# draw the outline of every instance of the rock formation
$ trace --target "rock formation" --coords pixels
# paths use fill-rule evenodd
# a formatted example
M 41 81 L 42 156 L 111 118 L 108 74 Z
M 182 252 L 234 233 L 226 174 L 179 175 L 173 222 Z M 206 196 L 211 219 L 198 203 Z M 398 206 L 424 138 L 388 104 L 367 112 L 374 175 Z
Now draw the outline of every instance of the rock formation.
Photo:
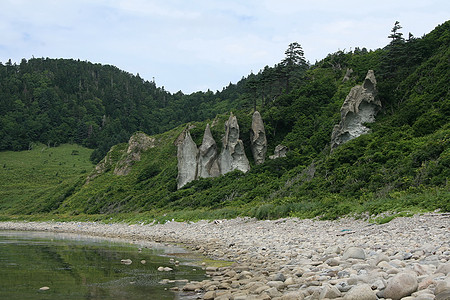
M 126 175 L 130 172 L 132 167 L 136 161 L 140 161 L 141 153 L 151 148 L 155 147 L 155 139 L 141 132 L 137 132 L 131 136 L 128 143 L 128 147 L 126 152 L 118 162 L 114 170 L 114 175 Z
M 177 140 L 178 150 L 177 148 L 178 168 L 177 185 L 178 189 L 182 187 L 189 182 L 197 179 L 197 165 L 198 151 L 197 146 L 193 140 L 190 134 L 189 130 L 185 129 Z
M 202 144 L 197 150 L 197 146 L 192 139 L 188 128 L 185 129 L 176 140 L 174 144 L 178 147 L 177 153 L 178 161 L 178 172 L 177 185 L 179 189 L 189 182 L 200 178 L 217 177 L 237 169 L 243 172 L 250 170 L 250 164 L 245 154 L 243 142 L 239 138 L 239 126 L 236 118 L 232 113 L 225 125 L 225 134 L 223 140 L 223 149 L 219 156 L 217 150 L 217 145 L 212 135 L 209 124 L 206 126 L 203 138 Z
M 352 88 L 350 92 L 347 96 L 341 108 L 341 120 L 339 124 L 334 126 L 331 139 L 331 148 L 332 150 L 342 144 L 363 134 L 368 133 L 369 129 L 363 125 L 366 123 L 371 123 L 375 121 L 375 116 L 381 108 L 381 102 L 376 97 L 376 93 L 377 93 L 375 76 L 373 70 L 369 70 L 362 86 L 358 85 Z
M 288 153 L 288 148 L 285 146 L 280 144 L 276 146 L 274 151 L 274 155 L 269 156 L 270 159 L 275 159 L 279 158 L 286 157 L 287 151 Z
M 110 170 L 114 167 L 115 164 L 112 158 L 114 152 L 117 151 L 118 145 L 115 145 L 111 147 L 111 148 L 103 159 L 99 162 L 91 173 L 87 176 L 85 184 L 88 184 L 97 177 L 106 172 Z M 125 150 L 124 150 L 119 151 L 125 154 Z
M 342 82 L 346 82 L 346 81 L 350 80 L 350 77 L 353 72 L 353 69 L 349 68 L 351 69 L 347 68 L 346 73 L 343 78 Z
M 204 134 L 202 144 L 199 148 L 198 167 L 198 177 L 206 178 L 211 177 L 216 177 L 220 175 L 220 170 L 218 162 L 218 157 L 217 146 L 215 141 L 212 135 L 209 124 L 207 124 Z
M 223 148 L 219 160 L 220 164 L 221 174 L 225 174 L 234 170 L 239 170 L 243 172 L 246 172 L 250 170 L 249 162 L 245 154 L 243 142 L 239 138 L 239 126 L 236 118 L 231 112 L 231 114 L 228 120 L 225 124 L 225 135 L 223 139 Z
M 252 125 L 250 134 L 252 150 L 253 156 L 256 165 L 264 163 L 267 150 L 267 141 L 263 121 L 259 112 L 255 111 L 252 117 Z

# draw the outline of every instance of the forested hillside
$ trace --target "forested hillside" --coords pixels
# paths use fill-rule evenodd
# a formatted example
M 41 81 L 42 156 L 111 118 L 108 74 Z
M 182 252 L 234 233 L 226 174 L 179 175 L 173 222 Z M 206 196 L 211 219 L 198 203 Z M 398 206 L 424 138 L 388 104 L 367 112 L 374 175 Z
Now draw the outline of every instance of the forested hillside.
M 391 41 L 384 49 L 371 50 L 356 48 L 350 52 L 339 51 L 312 65 L 306 63 L 301 46 L 295 42 L 288 46 L 285 59 L 275 66 L 265 68 L 218 92 L 200 92 L 189 95 L 168 93 L 154 84 L 112 67 L 68 60 L 32 59 L 16 66 L 9 64 L 0 66 L 1 149 L 25 150 L 36 141 L 46 144 L 74 142 L 96 149 L 91 157 L 97 162 L 112 144 L 127 141 L 133 132 L 140 130 L 154 137 L 156 146 L 144 152 L 140 161 L 135 163 L 129 175 L 114 175 L 114 167 L 124 154 L 128 144 L 120 144 L 112 148 L 102 166 L 102 171 L 88 180 L 85 173 L 75 182 L 61 182 L 52 192 L 38 194 L 25 208 L 14 203 L 13 198 L 4 210 L 9 213 L 103 214 L 137 212 L 153 215 L 164 214 L 168 217 L 193 218 L 202 215 L 229 217 L 241 214 L 265 218 L 290 216 L 334 218 L 347 213 L 378 213 L 389 210 L 450 210 L 449 178 L 450 174 L 450 100 L 448 80 L 450 76 L 450 20 L 421 38 L 410 35 L 404 39 L 399 22 L 395 24 L 390 35 Z M 199 145 L 207 123 L 212 125 L 212 133 L 219 146 L 224 124 L 231 110 L 237 116 L 244 145 L 250 159 L 250 139 L 251 115 L 255 109 L 260 111 L 266 128 L 269 156 L 277 145 L 282 144 L 290 148 L 287 157 L 267 161 L 261 165 L 252 165 L 248 174 L 237 171 L 218 177 L 196 180 L 176 190 L 177 162 L 175 140 L 190 121 L 192 139 Z M 340 120 L 340 109 L 351 88 L 362 82 L 369 69 L 374 71 L 377 80 L 378 96 L 382 106 L 375 123 L 367 124 L 371 132 L 330 151 L 330 141 L 333 128 Z
M 34 58 L 29 60 L 23 59 L 19 65 L 9 62 L 0 65 L 0 150 L 28 150 L 37 142 L 52 146 L 68 143 L 75 143 L 94 149 L 92 160 L 97 163 L 113 145 L 127 141 L 131 134 L 139 130 L 151 134 L 161 133 L 183 123 L 210 118 L 236 107 L 236 103 L 227 97 L 236 98 L 235 94 L 240 85 L 231 85 L 227 91 L 222 93 L 202 92 L 185 95 L 180 92 L 172 94 L 159 87 L 152 81 L 146 81 L 141 78 L 108 65 L 93 64 L 89 62 L 64 59 Z

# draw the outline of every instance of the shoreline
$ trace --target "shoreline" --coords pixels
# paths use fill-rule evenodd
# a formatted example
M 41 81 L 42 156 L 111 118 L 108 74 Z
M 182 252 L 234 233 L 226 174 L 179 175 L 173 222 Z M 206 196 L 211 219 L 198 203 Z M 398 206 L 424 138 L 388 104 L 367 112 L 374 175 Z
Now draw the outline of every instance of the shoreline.
M 244 218 L 228 220 L 189 222 L 172 222 L 149 225 L 108 224 L 93 222 L 0 222 L 0 230 L 52 231 L 130 240 L 134 242 L 154 242 L 175 244 L 210 258 L 235 262 L 232 266 L 219 268 L 215 267 L 205 267 L 209 279 L 201 282 L 190 282 L 181 289 L 201 299 L 294 299 L 403 299 L 450 299 L 450 214 L 429 213 L 394 219 L 388 223 L 379 225 L 349 218 L 334 221 L 302 220 L 294 218 L 266 221 Z

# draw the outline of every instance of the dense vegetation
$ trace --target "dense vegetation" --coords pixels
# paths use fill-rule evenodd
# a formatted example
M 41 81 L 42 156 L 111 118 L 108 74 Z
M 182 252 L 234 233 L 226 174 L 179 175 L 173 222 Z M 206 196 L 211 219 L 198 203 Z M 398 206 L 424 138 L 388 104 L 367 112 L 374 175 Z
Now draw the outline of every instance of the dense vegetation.
M 300 45 L 296 43 L 289 45 L 285 59 L 274 67 L 268 67 L 217 92 L 172 95 L 151 83 L 108 66 L 93 65 L 85 62 L 34 59 L 22 64 L 72 65 L 75 70 L 65 69 L 72 81 L 72 90 L 56 83 L 56 70 L 22 71 L 21 66 L 1 65 L 1 97 L 1 149 L 27 149 L 32 141 L 53 142 L 52 136 L 59 138 L 56 143 L 73 142 L 97 148 L 92 157 L 107 151 L 102 147 L 127 140 L 131 132 L 138 130 L 153 134 L 178 126 L 166 132 L 155 135 L 158 146 L 143 153 L 142 160 L 134 165 L 130 175 L 118 176 L 113 174 L 114 163 L 121 159 L 127 144 L 118 144 L 109 153 L 109 170 L 86 184 L 86 174 L 76 180 L 61 182 L 52 193 L 39 193 L 25 209 L 13 196 L 3 208 L 10 214 L 54 213 L 66 215 L 126 213 L 143 213 L 149 216 L 166 214 L 166 218 L 231 217 L 242 214 L 263 218 L 290 216 L 334 218 L 351 212 L 376 214 L 385 211 L 410 210 L 450 210 L 450 196 L 448 179 L 450 175 L 450 100 L 448 87 L 450 52 L 450 22 L 446 22 L 422 38 L 411 36 L 404 40 L 399 23 L 395 24 L 390 36 L 393 40 L 385 48 L 372 51 L 357 48 L 351 52 L 338 51 L 311 66 L 306 63 Z M 198 146 L 207 122 L 217 124 L 211 129 L 218 143 L 223 132 L 223 124 L 232 108 L 237 115 L 243 140 L 250 159 L 249 134 L 252 110 L 258 109 L 262 114 L 269 143 L 269 154 L 280 142 L 290 148 L 287 158 L 266 161 L 263 165 L 255 166 L 246 175 L 237 171 L 218 178 L 200 179 L 176 191 L 176 149 L 173 142 L 189 120 L 196 127 L 190 131 Z M 372 132 L 349 142 L 330 153 L 329 145 L 332 127 L 339 122 L 339 110 L 351 87 L 361 82 L 369 69 L 374 70 L 383 107 L 375 123 L 369 125 Z M 25 74 L 36 74 L 39 88 L 46 85 L 48 94 L 24 84 Z M 56 116 L 37 113 L 47 101 L 56 101 L 50 107 L 61 107 Z M 354 70 L 348 81 L 342 80 L 348 68 Z M 33 124 L 27 114 L 36 109 Z M 40 118 L 46 118 L 46 128 L 39 125 Z M 108 93 L 119 93 L 116 99 Z M 17 135 L 10 134 L 9 130 L 16 130 Z M 82 72 L 82 66 L 91 71 Z M 2 82 L 11 82 L 11 88 Z

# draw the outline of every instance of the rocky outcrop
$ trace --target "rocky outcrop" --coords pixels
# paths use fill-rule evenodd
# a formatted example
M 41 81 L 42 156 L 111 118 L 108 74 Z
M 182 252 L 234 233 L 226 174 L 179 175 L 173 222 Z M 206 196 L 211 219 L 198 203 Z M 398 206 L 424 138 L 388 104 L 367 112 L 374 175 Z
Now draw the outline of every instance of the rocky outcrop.
M 270 159 L 275 159 L 279 158 L 286 157 L 287 151 L 288 153 L 288 148 L 285 146 L 280 144 L 276 146 L 274 151 L 274 155 L 269 156 Z
M 212 135 L 209 123 L 205 129 L 202 144 L 198 149 L 195 143 L 192 139 L 188 128 L 185 129 L 176 140 L 174 144 L 178 147 L 177 158 L 178 156 L 178 172 L 177 185 L 179 189 L 189 182 L 201 178 L 217 177 L 235 170 L 246 172 L 250 170 L 250 164 L 245 154 L 243 142 L 239 138 L 239 126 L 236 118 L 232 113 L 225 125 L 225 134 L 223 138 L 223 149 L 218 156 L 217 145 Z
M 255 111 L 252 117 L 252 125 L 250 134 L 252 151 L 255 163 L 256 165 L 264 163 L 267 150 L 267 141 L 263 121 L 261 116 L 259 112 Z
M 211 177 L 216 177 L 220 175 L 220 168 L 218 162 L 218 155 L 217 146 L 215 141 L 212 135 L 209 124 L 207 124 L 204 134 L 202 144 L 199 148 L 198 167 L 198 177 L 206 178 Z
M 197 146 L 193 140 L 190 134 L 189 130 L 185 129 L 181 134 L 177 140 L 177 148 L 178 168 L 177 185 L 178 189 L 182 187 L 186 184 L 196 179 L 197 179 L 197 165 L 198 151 Z
M 363 85 L 358 85 L 352 88 L 345 100 L 341 108 L 341 120 L 339 124 L 334 127 L 331 139 L 331 148 L 332 150 L 342 144 L 361 135 L 369 132 L 369 129 L 363 123 L 371 123 L 375 121 L 375 117 L 381 107 L 381 102 L 376 97 L 377 92 L 375 75 L 373 71 L 369 70 L 365 78 Z
M 115 162 L 112 157 L 114 152 L 118 151 L 118 145 L 116 145 L 112 147 L 111 148 L 106 155 L 96 166 L 92 172 L 87 176 L 85 184 L 88 184 L 97 177 L 106 172 L 110 170 L 115 166 Z M 126 153 L 124 149 L 123 150 L 119 150 L 120 152 L 118 153 Z
M 219 159 L 221 174 L 225 174 L 234 170 L 239 170 L 245 173 L 250 170 L 249 162 L 245 154 L 243 142 L 239 138 L 239 127 L 236 116 L 231 113 L 231 114 L 228 120 L 225 124 L 225 135 L 223 139 L 223 148 Z
M 143 152 L 151 148 L 155 147 L 155 139 L 141 132 L 139 132 L 132 135 L 128 143 L 128 147 L 126 152 L 117 163 L 113 173 L 116 175 L 127 175 L 131 170 L 135 162 L 140 161 L 142 152 Z
M 100 175 L 108 171 L 113 170 L 114 175 L 127 175 L 131 170 L 136 161 L 140 161 L 142 152 L 154 147 L 155 147 L 155 139 L 141 132 L 136 132 L 129 140 L 127 149 L 121 149 L 123 145 L 117 145 L 113 146 L 103 159 L 98 163 L 92 173 L 87 178 L 85 184 L 87 184 Z M 117 161 L 117 157 L 121 158 Z M 116 159 L 112 158 L 116 157 Z
M 349 68 L 351 69 L 348 68 L 346 71 L 346 73 L 343 78 L 342 81 L 342 82 L 346 82 L 346 81 L 350 80 L 351 74 L 353 73 L 353 69 Z

